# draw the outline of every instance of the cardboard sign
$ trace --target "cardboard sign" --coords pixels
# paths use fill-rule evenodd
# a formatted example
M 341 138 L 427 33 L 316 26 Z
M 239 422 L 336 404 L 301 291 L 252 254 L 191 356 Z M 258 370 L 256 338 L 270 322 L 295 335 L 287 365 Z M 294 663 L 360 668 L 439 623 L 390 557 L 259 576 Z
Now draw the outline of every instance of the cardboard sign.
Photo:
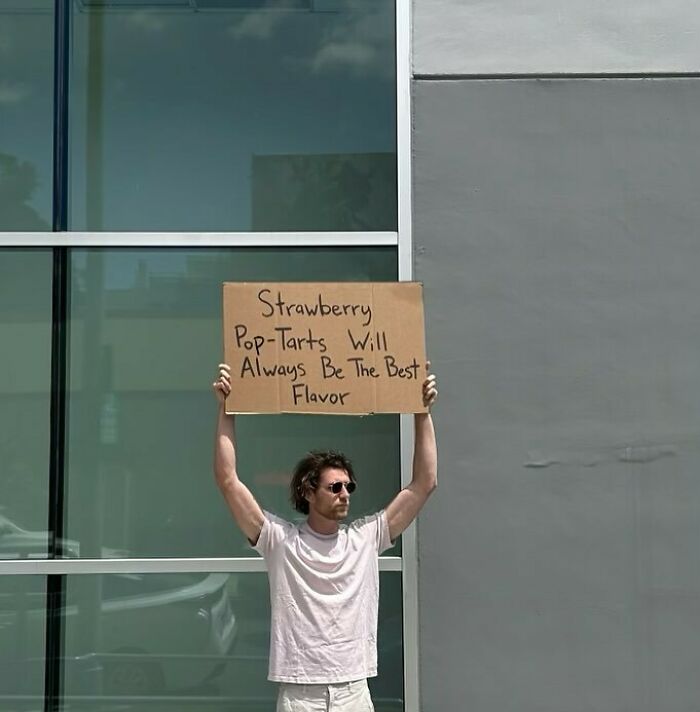
M 422 384 L 426 376 L 422 285 L 418 283 L 223 283 L 224 354 L 232 374 L 232 392 L 226 402 L 226 413 L 325 413 L 350 414 L 426 412 L 422 402 Z

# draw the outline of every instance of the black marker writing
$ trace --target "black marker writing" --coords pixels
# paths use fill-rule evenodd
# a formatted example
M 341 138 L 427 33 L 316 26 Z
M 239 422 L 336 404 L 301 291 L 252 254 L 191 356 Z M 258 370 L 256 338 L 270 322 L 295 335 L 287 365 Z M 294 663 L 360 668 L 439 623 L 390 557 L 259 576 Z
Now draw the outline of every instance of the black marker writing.
M 324 379 L 335 378 L 342 380 L 346 377 L 343 374 L 343 369 L 335 366 L 332 362 L 331 358 L 327 356 L 321 356 L 321 361 L 322 375 Z
M 247 375 L 251 377 L 265 377 L 286 376 L 291 377 L 292 382 L 307 375 L 305 365 L 301 362 L 294 364 L 275 364 L 272 366 L 267 366 L 262 363 L 258 357 L 252 359 L 246 355 L 242 362 L 240 376 L 243 380 Z
M 301 403 L 307 404 L 328 403 L 332 405 L 344 405 L 346 397 L 350 396 L 350 392 L 328 392 L 320 393 L 312 391 L 305 383 L 296 383 L 292 385 L 292 395 L 295 406 Z
M 354 351 L 376 351 L 388 351 L 388 343 L 385 331 L 369 332 L 371 331 L 364 332 L 360 337 L 347 328 L 347 333 L 352 347 Z
M 269 318 L 276 314 L 285 317 L 291 317 L 292 315 L 305 316 L 333 317 L 358 316 L 362 318 L 362 326 L 368 326 L 372 320 L 372 308 L 370 304 L 345 303 L 328 303 L 320 293 L 310 302 L 303 302 L 299 303 L 287 302 L 282 298 L 282 294 L 279 290 L 275 300 L 270 289 L 262 288 L 257 295 L 259 302 L 264 305 L 261 312 L 262 317 Z
M 417 381 L 420 365 L 414 356 L 411 363 L 406 366 L 397 366 L 395 357 L 387 354 L 384 359 L 387 375 L 391 378 L 397 378 Z
M 355 364 L 355 375 L 360 378 L 365 377 L 378 378 L 381 376 L 376 371 L 375 366 L 369 366 L 364 364 L 364 357 L 351 357 L 346 360 Z
M 290 333 L 293 327 L 284 326 L 279 327 L 275 327 L 274 330 L 277 334 L 277 339 L 282 351 L 292 350 L 293 351 L 298 351 L 307 349 L 313 351 L 318 347 L 320 353 L 325 353 L 327 350 L 326 342 L 324 337 L 316 338 L 310 328 L 307 330 L 306 334 L 302 336 Z M 274 339 L 268 339 L 268 341 L 274 342 Z

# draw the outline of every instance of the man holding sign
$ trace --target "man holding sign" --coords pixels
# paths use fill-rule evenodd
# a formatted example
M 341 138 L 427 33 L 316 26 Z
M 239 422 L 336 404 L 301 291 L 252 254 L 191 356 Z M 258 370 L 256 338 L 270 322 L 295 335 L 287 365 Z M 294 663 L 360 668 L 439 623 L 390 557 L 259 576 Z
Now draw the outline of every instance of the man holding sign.
M 231 369 L 222 363 L 213 386 L 219 405 L 214 461 L 215 478 L 238 526 L 267 563 L 271 594 L 271 629 L 269 679 L 280 683 L 277 712 L 369 712 L 373 710 L 366 679 L 377 675 L 378 558 L 414 520 L 437 484 L 437 453 L 435 433 L 429 409 L 437 399 L 436 376 L 428 374 L 422 384 L 421 396 L 424 412 L 416 413 L 412 481 L 379 513 L 341 525 L 348 516 L 351 496 L 356 487 L 356 477 L 349 459 L 337 452 L 311 453 L 296 466 L 291 485 L 291 498 L 296 510 L 308 516 L 302 524 L 293 524 L 264 511 L 237 473 L 234 415 L 226 413 L 225 400 L 231 393 Z

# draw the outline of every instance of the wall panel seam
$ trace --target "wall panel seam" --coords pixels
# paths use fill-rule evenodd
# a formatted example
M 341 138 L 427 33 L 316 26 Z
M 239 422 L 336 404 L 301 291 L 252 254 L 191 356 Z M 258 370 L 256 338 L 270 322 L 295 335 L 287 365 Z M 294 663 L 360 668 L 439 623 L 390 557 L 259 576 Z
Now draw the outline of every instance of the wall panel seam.
M 634 79 L 640 80 L 651 79 L 695 79 L 700 78 L 700 72 L 679 72 L 617 73 L 608 72 L 604 73 L 492 73 L 476 74 L 472 73 L 466 74 L 435 74 L 413 73 L 413 81 L 450 82 L 468 81 L 499 80 L 513 81 L 522 80 L 571 80 Z

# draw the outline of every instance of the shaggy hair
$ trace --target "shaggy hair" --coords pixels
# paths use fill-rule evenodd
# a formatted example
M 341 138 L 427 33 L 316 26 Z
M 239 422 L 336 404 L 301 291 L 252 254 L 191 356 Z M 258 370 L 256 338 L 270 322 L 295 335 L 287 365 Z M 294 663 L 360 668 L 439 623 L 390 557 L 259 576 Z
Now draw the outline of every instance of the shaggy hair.
M 351 481 L 356 482 L 355 476 L 351 462 L 345 455 L 332 451 L 313 451 L 299 461 L 295 468 L 290 485 L 291 502 L 296 510 L 304 514 L 309 514 L 309 504 L 305 497 L 308 492 L 318 488 L 321 473 L 328 468 L 336 468 L 346 471 Z

